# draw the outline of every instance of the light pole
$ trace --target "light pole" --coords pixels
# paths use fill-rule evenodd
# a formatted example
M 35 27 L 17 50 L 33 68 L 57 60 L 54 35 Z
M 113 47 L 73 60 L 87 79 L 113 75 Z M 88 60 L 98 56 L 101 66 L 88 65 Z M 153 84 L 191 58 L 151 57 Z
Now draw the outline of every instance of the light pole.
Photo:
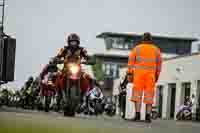
M 0 24 L 1 29 L 0 27 L 1 32 L 0 30 L 0 32 L 3 33 L 4 33 L 4 14 L 5 4 L 5 0 L 2 0 L 0 6 L 2 9 L 1 24 L 0 22 L 1 26 Z

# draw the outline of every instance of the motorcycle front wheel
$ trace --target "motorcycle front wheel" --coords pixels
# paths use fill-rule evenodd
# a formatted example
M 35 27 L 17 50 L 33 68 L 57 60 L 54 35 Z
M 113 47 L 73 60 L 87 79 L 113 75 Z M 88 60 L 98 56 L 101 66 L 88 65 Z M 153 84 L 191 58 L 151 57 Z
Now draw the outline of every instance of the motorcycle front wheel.
M 76 85 L 78 84 L 76 84 L 72 85 L 70 88 L 66 88 L 65 97 L 66 101 L 65 99 L 64 112 L 64 116 L 67 116 L 74 117 L 77 109 L 80 102 L 80 90 L 78 86 Z
M 178 120 L 182 120 L 184 118 L 182 118 L 183 116 L 182 112 L 178 112 L 177 116 L 176 114 L 176 119 Z

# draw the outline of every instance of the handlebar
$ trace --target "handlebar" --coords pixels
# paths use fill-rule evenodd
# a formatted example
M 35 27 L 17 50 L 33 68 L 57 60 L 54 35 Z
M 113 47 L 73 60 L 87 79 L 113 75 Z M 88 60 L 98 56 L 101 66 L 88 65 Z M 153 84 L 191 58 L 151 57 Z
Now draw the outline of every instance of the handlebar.
M 65 60 L 58 57 L 54 57 L 54 63 L 59 64 L 65 63 L 64 62 Z M 88 62 L 86 61 L 82 61 L 81 59 L 81 64 L 86 64 Z

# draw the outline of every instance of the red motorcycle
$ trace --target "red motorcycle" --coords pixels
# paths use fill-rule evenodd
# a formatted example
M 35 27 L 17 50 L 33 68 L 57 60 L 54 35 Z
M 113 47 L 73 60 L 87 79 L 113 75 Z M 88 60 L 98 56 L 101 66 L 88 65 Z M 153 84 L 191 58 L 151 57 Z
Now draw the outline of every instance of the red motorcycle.
M 80 93 L 80 85 L 81 71 L 81 67 L 79 63 L 71 62 L 67 64 L 67 70 L 65 75 L 64 88 L 62 91 L 63 101 L 64 106 L 63 110 L 64 112 L 64 116 L 75 116 L 75 114 L 79 104 L 80 104 L 81 97 Z
M 59 63 L 57 64 L 63 63 L 64 65 L 61 71 L 62 71 L 62 79 L 58 86 L 63 86 L 61 87 L 62 97 L 62 101 L 61 103 L 63 107 L 64 116 L 75 116 L 76 111 L 77 113 L 81 103 L 81 81 L 83 72 L 81 70 L 81 64 L 95 64 L 91 61 L 90 63 L 85 61 L 80 60 L 80 56 L 76 57 L 76 56 L 72 58 L 67 58 L 63 60 L 59 61 Z

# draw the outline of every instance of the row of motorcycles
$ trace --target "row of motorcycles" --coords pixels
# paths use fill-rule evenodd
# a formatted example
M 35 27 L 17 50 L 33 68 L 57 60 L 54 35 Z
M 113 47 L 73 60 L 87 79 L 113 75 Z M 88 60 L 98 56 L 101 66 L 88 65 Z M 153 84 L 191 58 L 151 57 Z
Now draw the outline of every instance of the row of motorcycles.
M 57 100 L 59 97 L 57 94 L 53 96 L 50 95 L 46 96 L 42 96 L 38 95 L 29 89 L 22 93 L 23 90 L 12 92 L 6 89 L 3 89 L 0 93 L 0 107 L 5 106 L 12 107 L 35 110 L 34 109 L 42 111 L 43 110 L 46 112 L 52 111 L 59 112 L 57 104 Z M 88 92 L 87 97 L 84 98 L 84 101 L 76 111 L 77 114 L 84 113 L 82 114 L 89 115 L 99 115 L 104 113 L 108 115 L 109 116 L 113 116 L 115 115 L 116 107 L 114 102 L 113 101 L 111 96 L 109 97 L 105 97 L 100 89 L 96 87 Z M 65 107 L 61 105 L 61 110 Z
M 81 73 L 82 75 L 81 69 L 81 65 L 75 62 L 70 62 L 67 66 L 67 74 L 62 75 L 57 74 L 57 72 L 52 72 L 50 71 L 46 74 L 44 79 L 37 78 L 33 80 L 32 76 L 25 84 L 23 88 L 11 95 L 8 90 L 4 89 L 1 93 L 0 98 L 0 105 L 13 106 L 17 107 L 21 107 L 24 109 L 32 109 L 45 110 L 43 111 L 48 112 L 51 110 L 58 112 L 63 112 L 64 116 L 75 116 L 75 114 L 80 114 L 82 113 L 92 115 L 97 115 L 105 113 L 110 116 L 115 115 L 116 109 L 115 104 L 112 99 L 112 97 L 104 97 L 101 88 L 97 86 L 95 86 L 83 95 L 81 95 L 80 83 Z M 58 80 L 62 81 L 61 84 L 56 83 L 59 76 L 64 78 Z M 64 68 L 61 68 L 62 73 Z M 58 72 L 60 68 L 58 66 Z M 62 86 L 60 88 L 57 86 Z M 57 66 L 60 64 L 56 65 Z
M 177 114 L 176 115 L 176 119 L 179 120 L 192 120 L 192 108 L 193 104 L 192 101 L 188 101 L 186 102 L 178 108 Z
M 45 96 L 40 96 L 36 94 L 35 94 L 29 89 L 23 93 L 21 91 L 17 91 L 13 93 L 9 93 L 11 92 L 6 89 L 3 89 L 0 93 L 0 106 L 4 106 L 3 105 L 11 107 L 15 107 L 19 108 L 20 107 L 24 109 L 34 109 L 43 110 L 46 112 L 51 111 L 49 110 L 58 111 L 57 106 L 57 102 L 58 96 L 57 94 L 54 96 L 49 95 Z M 102 114 L 104 111 L 107 115 L 112 116 L 115 114 L 115 109 L 116 111 L 115 105 L 112 100 L 112 97 L 104 97 L 102 92 L 98 90 L 100 89 L 99 88 L 95 88 L 87 93 L 88 98 L 86 102 L 86 97 L 81 105 L 81 109 L 76 113 L 82 113 L 86 114 L 95 115 Z M 88 105 L 85 103 L 88 102 Z M 60 107 L 63 108 L 63 106 Z

